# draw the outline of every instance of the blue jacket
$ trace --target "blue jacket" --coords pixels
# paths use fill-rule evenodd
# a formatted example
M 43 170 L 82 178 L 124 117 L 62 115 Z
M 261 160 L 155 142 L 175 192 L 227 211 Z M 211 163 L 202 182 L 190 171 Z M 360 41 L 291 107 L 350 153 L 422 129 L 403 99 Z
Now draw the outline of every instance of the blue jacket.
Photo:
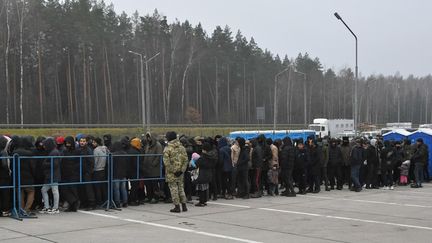
M 231 155 L 231 149 L 229 146 L 226 138 L 221 138 L 218 143 L 219 151 L 219 160 L 220 164 L 223 164 L 223 171 L 226 172 L 231 172 L 233 168 L 232 164 Z

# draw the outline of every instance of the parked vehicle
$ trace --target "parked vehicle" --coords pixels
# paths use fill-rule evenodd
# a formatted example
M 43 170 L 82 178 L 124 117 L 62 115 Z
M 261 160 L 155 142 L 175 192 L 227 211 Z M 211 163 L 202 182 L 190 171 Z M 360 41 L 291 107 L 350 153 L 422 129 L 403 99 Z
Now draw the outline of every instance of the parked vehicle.
M 352 119 L 331 119 L 319 118 L 313 120 L 313 124 L 309 124 L 309 129 L 313 130 L 316 132 L 316 136 L 319 137 L 343 137 L 339 134 L 343 134 L 345 132 L 352 132 L 353 134 L 354 126 L 354 120 Z

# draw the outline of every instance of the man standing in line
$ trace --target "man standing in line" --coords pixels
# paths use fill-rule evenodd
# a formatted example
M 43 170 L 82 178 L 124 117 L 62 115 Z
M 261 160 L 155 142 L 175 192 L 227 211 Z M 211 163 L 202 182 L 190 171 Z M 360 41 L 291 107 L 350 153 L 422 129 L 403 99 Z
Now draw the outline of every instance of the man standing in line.
M 184 190 L 184 179 L 183 175 L 187 168 L 188 164 L 188 159 L 187 154 L 185 149 L 177 138 L 177 134 L 172 131 L 166 133 L 166 137 L 168 144 L 164 150 L 163 155 L 163 159 L 165 167 L 166 173 L 166 181 L 168 184 L 173 202 L 175 207 L 169 211 L 177 214 L 181 212 L 180 207 L 180 202 L 182 205 L 182 211 L 185 212 L 187 211 L 186 203 L 187 201 L 186 196 Z
M 418 138 L 416 142 L 416 148 L 413 155 L 411 159 L 411 163 L 415 166 L 414 172 L 415 176 L 415 184 L 411 185 L 411 188 L 420 188 L 422 187 L 422 183 L 424 179 L 423 166 L 427 163 L 428 151 L 427 145 L 425 145 L 423 140 L 422 138 Z
M 352 186 L 351 191 L 359 192 L 363 189 L 360 183 L 360 167 L 364 160 L 363 157 L 363 149 L 362 144 L 363 146 L 363 141 L 359 139 L 358 139 L 354 148 L 352 149 L 351 154 L 351 179 L 353 183 L 353 188 Z

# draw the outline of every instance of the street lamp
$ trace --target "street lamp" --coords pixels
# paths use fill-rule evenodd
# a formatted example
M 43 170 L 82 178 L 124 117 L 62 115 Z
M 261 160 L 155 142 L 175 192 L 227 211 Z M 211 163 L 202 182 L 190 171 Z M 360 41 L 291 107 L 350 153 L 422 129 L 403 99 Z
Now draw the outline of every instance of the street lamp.
M 306 78 L 306 74 L 302 72 L 296 71 L 295 72 L 303 75 L 304 79 L 303 85 L 304 105 L 304 124 L 306 127 L 307 123 L 307 93 Z
M 155 58 L 161 53 L 159 52 L 152 57 L 148 59 L 144 55 L 146 69 L 146 112 L 147 112 L 146 116 L 147 120 L 146 122 L 147 128 L 147 132 L 150 132 L 150 93 L 150 83 L 148 69 L 148 63 Z
M 277 82 L 278 76 L 279 76 L 285 72 L 291 69 L 288 67 L 283 70 L 275 75 L 274 82 L 274 109 L 273 116 L 274 114 L 273 121 L 273 132 L 275 132 L 276 128 L 277 110 Z
M 146 107 L 144 93 L 144 85 L 143 68 L 143 58 L 142 54 L 135 52 L 129 50 L 128 52 L 132 54 L 136 55 L 140 57 L 140 67 L 141 73 L 140 77 L 141 81 L 141 97 L 142 115 L 142 121 L 143 129 L 145 128 L 146 120 Z
M 336 11 L 334 14 L 334 15 L 337 19 L 341 21 L 351 33 L 354 36 L 355 40 L 355 48 L 356 58 L 355 63 L 356 61 L 355 72 L 354 91 L 354 132 L 356 136 L 357 134 L 357 111 L 358 107 L 357 102 L 357 97 L 358 69 L 358 41 L 357 37 L 354 33 L 344 21 L 341 17 Z
M 127 51 L 130 53 L 136 55 L 140 57 L 141 69 L 141 91 L 142 113 L 142 119 L 143 129 L 145 128 L 147 132 L 150 132 L 150 84 L 148 70 L 148 63 L 160 54 L 160 52 L 156 54 L 152 57 L 148 59 L 146 57 L 139 53 L 132 51 Z M 146 69 L 146 74 L 145 72 L 146 77 L 145 90 L 145 96 L 144 93 L 144 80 L 143 73 L 144 75 L 143 67 L 143 63 L 145 63 Z M 145 61 L 142 60 L 145 59 Z

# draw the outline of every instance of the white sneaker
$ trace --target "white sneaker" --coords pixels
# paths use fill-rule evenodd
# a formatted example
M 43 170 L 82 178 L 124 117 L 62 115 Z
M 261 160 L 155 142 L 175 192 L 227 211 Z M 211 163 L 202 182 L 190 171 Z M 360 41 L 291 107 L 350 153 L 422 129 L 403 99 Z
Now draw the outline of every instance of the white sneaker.
M 52 209 L 44 208 L 41 210 L 39 210 L 39 213 L 44 214 L 46 214 L 50 212 L 51 210 Z
M 391 185 L 390 190 L 394 190 L 394 186 L 392 186 Z
M 382 188 L 385 190 L 387 190 L 391 189 L 387 186 Z
M 48 212 L 48 214 L 59 214 L 60 213 L 59 209 L 50 209 Z

